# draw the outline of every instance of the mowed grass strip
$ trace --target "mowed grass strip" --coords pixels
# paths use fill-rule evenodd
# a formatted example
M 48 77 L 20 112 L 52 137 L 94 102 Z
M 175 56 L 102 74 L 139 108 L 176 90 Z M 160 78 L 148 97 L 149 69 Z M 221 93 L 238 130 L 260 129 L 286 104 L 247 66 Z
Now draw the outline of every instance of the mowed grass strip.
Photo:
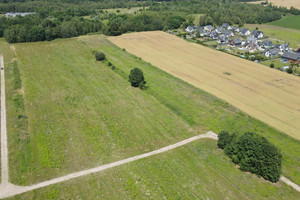
M 261 65 L 220 52 L 214 50 L 194 43 L 187 42 L 173 35 L 158 31 L 156 32 L 149 32 L 126 34 L 121 36 L 109 38 L 113 43 L 133 54 L 147 61 L 169 73 L 224 100 L 254 117 L 276 128 L 297 139 L 300 139 L 300 135 L 299 131 L 300 127 L 300 94 L 296 91 L 300 91 L 300 79 L 294 76 L 272 69 L 267 68 Z
M 181 140 L 204 132 L 201 128 L 198 132 L 191 129 L 189 125 L 172 111 L 151 96 L 137 89 L 130 86 L 129 82 L 108 68 L 100 62 L 96 62 L 91 49 L 86 45 L 75 39 L 48 42 L 20 44 L 15 45 L 17 56 L 17 66 L 21 73 L 22 87 L 16 91 L 13 86 L 15 80 L 13 64 L 8 66 L 6 75 L 7 87 L 7 115 L 9 139 L 9 161 L 11 182 L 16 184 L 27 185 L 56 177 L 65 174 L 89 168 L 129 157 L 162 147 Z M 19 119 L 26 119 L 25 126 Z M 19 94 L 24 98 L 19 101 Z
M 20 195 L 10 199 L 72 199 L 76 198 L 81 199 L 238 199 L 298 199 L 300 194 L 288 186 L 283 183 L 279 183 L 273 184 L 251 174 L 240 171 L 220 149 L 216 149 L 216 142 L 208 139 L 195 142 L 171 151 L 124 165 L 95 174 L 33 191 Z
M 138 67 L 142 69 L 146 77 L 147 83 L 149 87 L 145 92 L 153 96 L 164 105 L 171 109 L 196 129 L 199 127 L 207 127 L 208 130 L 212 130 L 217 133 L 224 130 L 241 134 L 247 131 L 253 131 L 266 137 L 283 151 L 283 174 L 300 185 L 300 162 L 299 158 L 300 152 L 300 144 L 298 140 L 294 139 L 255 119 L 237 109 L 212 95 L 181 80 L 161 70 L 133 55 L 129 55 L 127 50 L 123 50 L 98 35 L 81 37 L 80 39 L 92 48 L 96 50 L 105 52 L 110 61 L 127 75 L 133 67 Z

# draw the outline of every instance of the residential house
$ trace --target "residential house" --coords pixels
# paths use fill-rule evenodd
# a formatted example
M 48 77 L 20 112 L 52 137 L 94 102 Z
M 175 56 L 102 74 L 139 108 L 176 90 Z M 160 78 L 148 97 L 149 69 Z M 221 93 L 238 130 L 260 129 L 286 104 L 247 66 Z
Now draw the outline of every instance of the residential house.
M 233 29 L 232 30 L 235 32 L 240 32 L 240 31 L 239 27 L 235 26 L 231 28 Z
M 205 27 L 204 25 L 204 30 L 207 31 L 211 32 L 213 30 L 213 26 L 211 25 L 206 25 Z
M 215 40 L 219 39 L 219 34 L 215 31 L 213 31 L 211 32 L 209 37 L 213 39 L 217 39 Z
M 288 44 L 283 44 L 281 45 L 280 45 L 279 49 L 283 52 L 289 51 L 288 52 L 292 51 Z
M 251 33 L 249 29 L 243 28 L 241 29 L 240 30 L 240 35 L 243 36 L 249 36 Z
M 257 30 L 253 30 L 255 31 L 252 31 L 251 36 L 255 37 L 256 38 L 263 38 L 264 37 L 263 32 Z
M 226 30 L 222 33 L 228 37 L 233 37 L 234 35 L 234 33 L 233 32 L 229 30 Z
M 278 49 L 282 52 L 287 52 L 285 51 L 291 52 L 292 51 L 288 44 L 277 44 L 273 47 Z
M 208 36 L 210 35 L 210 33 L 205 31 L 204 30 L 203 28 L 199 28 L 199 30 L 198 28 L 199 34 L 201 37 Z
M 238 46 L 242 45 L 242 39 L 240 38 L 235 38 L 230 41 L 230 45 L 234 46 Z
M 222 27 L 218 27 L 214 30 L 219 34 L 223 33 L 224 29 Z
M 218 40 L 217 42 L 221 44 L 227 44 L 229 42 L 229 38 L 225 35 L 221 35 Z
M 255 52 L 255 51 L 259 50 L 259 48 L 257 38 L 256 38 L 252 36 L 250 37 L 249 37 L 243 45 L 244 49 L 245 49 L 251 52 Z
M 193 26 L 189 26 L 184 30 L 189 34 L 194 33 L 196 30 L 197 29 Z
M 27 15 L 32 15 L 37 13 L 33 12 L 29 12 L 19 13 L 9 12 L 5 14 L 5 17 L 14 17 L 19 16 L 23 17 Z
M 275 57 L 279 55 L 280 51 L 279 49 L 275 48 L 271 49 L 267 49 L 262 53 L 267 57 Z
M 253 43 L 257 44 L 258 42 L 257 38 L 252 36 L 251 36 L 247 38 L 247 42 L 249 43 Z
M 273 47 L 279 49 L 280 49 L 281 44 L 277 44 Z
M 273 42 L 269 40 L 266 40 L 262 42 L 260 46 L 264 48 L 269 48 L 273 47 Z
M 231 30 L 232 29 L 230 25 L 227 23 L 223 23 L 221 27 L 224 29 L 229 30 Z
M 295 52 L 284 52 L 284 53 L 281 57 L 283 61 L 287 61 L 291 63 L 296 63 L 300 62 L 300 54 Z

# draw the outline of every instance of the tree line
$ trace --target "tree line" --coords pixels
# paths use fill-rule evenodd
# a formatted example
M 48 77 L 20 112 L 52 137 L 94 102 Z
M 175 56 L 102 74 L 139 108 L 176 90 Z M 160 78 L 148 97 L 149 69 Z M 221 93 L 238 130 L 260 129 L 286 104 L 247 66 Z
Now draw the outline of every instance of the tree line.
M 247 23 L 252 24 L 259 23 L 265 23 L 280 19 L 284 15 L 289 14 L 300 15 L 300 10 L 293 8 L 288 9 L 288 8 L 274 6 L 270 4 L 263 6 L 259 4 L 250 4 L 242 3 L 237 0 L 185 0 L 187 1 L 165 2 L 151 6 L 150 9 L 159 12 L 165 11 L 180 12 L 192 14 L 201 14 L 203 15 L 200 20 L 200 25 L 206 25 L 210 24 L 219 25 L 225 22 L 232 24 L 242 24 Z
M 244 23 L 263 23 L 273 21 L 288 13 L 300 14 L 298 10 L 283 8 L 270 5 L 266 6 L 241 3 L 236 0 L 196 0 L 174 1 L 166 1 L 158 3 L 154 1 L 123 1 L 113 0 L 108 2 L 103 0 L 93 0 L 79 1 L 75 0 L 37 1 L 33 1 L 21 0 L 18 2 L 9 3 L 11 0 L 0 0 L 0 2 L 9 2 L 7 3 L 0 3 L 0 12 L 16 11 L 21 12 L 36 12 L 36 14 L 23 17 L 18 16 L 13 18 L 0 17 L 0 37 L 4 36 L 7 41 L 11 43 L 20 42 L 29 42 L 51 40 L 58 38 L 67 38 L 95 32 L 100 32 L 109 35 L 119 35 L 128 32 L 176 29 L 180 27 L 184 28 L 189 25 L 193 25 L 194 18 L 194 14 L 201 14 L 200 23 L 195 25 L 206 25 L 210 24 L 219 25 L 223 23 L 236 24 L 243 26 Z M 133 6 L 149 7 L 144 9 L 137 13 L 127 14 L 109 13 L 102 8 L 114 8 L 115 6 L 122 8 L 129 8 Z

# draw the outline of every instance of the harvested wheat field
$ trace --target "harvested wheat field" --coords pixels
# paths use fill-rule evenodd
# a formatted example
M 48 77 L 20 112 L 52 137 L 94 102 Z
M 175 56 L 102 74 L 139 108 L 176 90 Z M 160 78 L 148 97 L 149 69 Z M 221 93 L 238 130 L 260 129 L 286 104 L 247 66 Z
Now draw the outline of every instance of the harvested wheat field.
M 252 116 L 278 129 L 295 138 L 300 139 L 300 93 L 300 78 L 292 75 L 273 69 L 233 56 L 193 43 L 189 43 L 175 36 L 159 31 L 149 32 L 133 33 L 115 37 L 110 37 L 109 40 L 120 47 L 154 65 L 175 76 L 224 100 Z
M 300 0 L 268 0 L 268 2 L 273 4 L 273 5 L 285 7 L 290 8 L 292 6 L 298 9 L 300 9 Z M 251 3 L 257 3 L 266 2 L 264 1 L 257 1 L 253 2 L 248 2 Z

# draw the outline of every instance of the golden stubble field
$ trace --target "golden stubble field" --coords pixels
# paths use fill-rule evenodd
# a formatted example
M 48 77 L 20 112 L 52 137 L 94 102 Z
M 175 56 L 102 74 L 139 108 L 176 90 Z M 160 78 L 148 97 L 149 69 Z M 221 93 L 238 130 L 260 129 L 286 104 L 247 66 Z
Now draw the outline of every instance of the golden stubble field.
M 277 70 L 273 69 L 224 53 L 193 43 L 187 42 L 182 39 L 164 32 L 157 31 L 149 32 L 133 33 L 115 37 L 110 37 L 109 40 L 118 46 L 154 65 L 171 74 L 222 99 L 254 117 L 278 129 L 295 138 L 300 139 L 300 78 Z
M 300 0 L 268 0 L 268 2 L 273 4 L 273 5 L 285 7 L 290 8 L 292 6 L 298 9 L 300 9 Z M 266 2 L 264 1 L 257 1 L 253 2 L 248 2 L 251 3 L 257 3 Z

